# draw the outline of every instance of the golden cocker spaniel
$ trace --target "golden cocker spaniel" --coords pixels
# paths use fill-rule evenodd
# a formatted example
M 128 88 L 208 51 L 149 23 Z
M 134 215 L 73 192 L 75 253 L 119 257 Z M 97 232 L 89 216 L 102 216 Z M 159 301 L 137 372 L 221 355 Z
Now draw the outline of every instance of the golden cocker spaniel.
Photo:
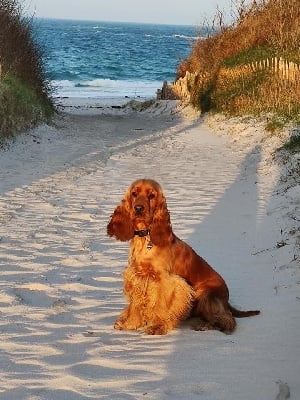
M 235 329 L 236 323 L 234 317 L 245 317 L 259 314 L 259 311 L 240 311 L 231 306 L 229 302 L 229 292 L 226 284 L 222 277 L 202 258 L 187 244 L 173 234 L 168 208 L 161 187 L 156 181 L 149 179 L 142 179 L 134 182 L 127 191 L 124 198 L 116 208 L 107 227 L 108 235 L 122 241 L 131 240 L 128 266 L 124 272 L 124 292 L 130 302 L 115 323 L 115 329 L 128 329 L 132 330 L 143 328 L 149 334 L 165 334 L 177 326 L 180 321 L 190 316 L 200 317 L 201 321 L 195 329 L 200 330 L 215 329 L 229 333 Z

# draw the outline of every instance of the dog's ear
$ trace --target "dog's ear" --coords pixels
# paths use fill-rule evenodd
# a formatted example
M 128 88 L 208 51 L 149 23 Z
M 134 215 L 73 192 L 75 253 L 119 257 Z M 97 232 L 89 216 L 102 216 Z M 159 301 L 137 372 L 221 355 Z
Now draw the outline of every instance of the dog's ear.
M 170 220 L 170 216 L 169 212 L 167 208 L 166 200 L 162 193 L 158 193 L 157 202 L 154 213 L 150 231 L 150 239 L 153 244 L 159 246 L 166 246 L 170 245 L 174 237 Z
M 107 232 L 108 236 L 114 237 L 118 240 L 123 241 L 128 241 L 134 237 L 134 227 L 132 221 L 130 209 L 129 198 L 128 194 L 126 193 L 125 197 L 117 207 L 111 217 L 110 221 L 107 226 Z

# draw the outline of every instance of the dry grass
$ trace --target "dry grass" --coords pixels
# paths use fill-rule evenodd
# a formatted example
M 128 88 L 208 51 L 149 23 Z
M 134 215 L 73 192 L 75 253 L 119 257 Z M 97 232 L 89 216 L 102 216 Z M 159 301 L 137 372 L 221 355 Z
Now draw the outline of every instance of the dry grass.
M 300 13 L 299 0 L 288 0 L 288 6 L 285 0 L 258 0 L 245 8 L 245 2 L 240 0 L 236 4 L 238 11 L 238 19 L 230 26 L 224 26 L 222 15 L 218 10 L 218 29 L 213 29 L 212 33 L 205 39 L 201 39 L 194 44 L 190 56 L 179 65 L 176 78 L 184 77 L 187 71 L 201 75 L 205 75 L 205 79 L 199 80 L 191 90 L 191 103 L 205 111 L 209 109 L 216 109 L 232 114 L 255 113 L 267 111 L 283 113 L 289 118 L 300 119 L 299 111 L 300 107 L 300 82 L 295 80 L 291 82 L 284 82 L 275 75 L 270 74 L 270 70 L 243 73 L 244 66 L 253 62 L 277 56 L 299 64 L 300 60 Z M 239 68 L 242 73 L 236 73 L 226 79 L 221 79 L 220 72 L 224 67 L 229 68 Z
M 228 27 L 221 25 L 218 30 L 214 28 L 208 38 L 197 41 L 192 49 L 190 56 L 179 65 L 178 70 L 178 77 L 184 76 L 186 70 L 193 72 L 204 71 L 217 68 L 225 60 L 243 51 L 258 47 L 265 48 L 271 48 L 278 53 L 283 54 L 288 54 L 297 61 L 300 62 L 299 50 L 300 38 L 300 13 L 299 0 L 289 0 L 287 6 L 287 2 L 283 0 L 259 0 L 247 9 L 239 13 L 239 19 Z

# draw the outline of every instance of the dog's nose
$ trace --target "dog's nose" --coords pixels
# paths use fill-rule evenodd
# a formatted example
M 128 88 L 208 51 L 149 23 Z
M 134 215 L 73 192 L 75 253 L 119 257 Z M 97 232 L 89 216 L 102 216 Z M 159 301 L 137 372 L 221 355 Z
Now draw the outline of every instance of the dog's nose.
M 140 205 L 135 205 L 134 208 L 135 212 L 137 215 L 141 215 L 144 211 L 144 206 Z

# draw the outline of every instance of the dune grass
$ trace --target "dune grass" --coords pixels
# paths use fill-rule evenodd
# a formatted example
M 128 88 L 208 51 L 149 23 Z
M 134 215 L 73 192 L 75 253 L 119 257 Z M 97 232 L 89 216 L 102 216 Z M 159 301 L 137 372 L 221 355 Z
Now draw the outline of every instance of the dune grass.
M 5 138 L 21 130 L 27 129 L 48 118 L 53 114 L 54 108 L 51 99 L 51 88 L 45 74 L 45 69 L 43 63 L 42 51 L 35 41 L 32 28 L 32 19 L 22 16 L 22 8 L 20 4 L 17 0 L 0 0 L 0 62 L 1 66 L 0 79 L 0 137 Z
M 30 129 L 30 128 L 43 121 L 48 121 L 53 114 L 53 106 L 45 98 L 41 98 L 33 88 L 28 83 L 24 82 L 10 74 L 5 74 L 7 75 L 0 80 L 0 133 L 1 131 L 0 139 L 4 140 L 11 136 L 18 131 Z
M 229 26 L 224 26 L 222 13 L 218 10 L 218 26 L 214 26 L 207 38 L 198 40 L 192 47 L 190 55 L 179 64 L 177 72 L 177 79 L 184 77 L 187 71 L 202 77 L 194 80 L 194 84 L 190 91 L 192 104 L 203 111 L 220 111 L 231 116 L 250 114 L 274 113 L 285 120 L 300 122 L 300 78 L 296 76 L 300 62 L 300 13 L 299 0 L 289 0 L 288 5 L 283 0 L 258 0 L 246 6 L 244 1 L 236 1 L 237 19 Z M 277 70 L 271 68 L 251 67 L 266 60 L 285 60 L 292 64 L 295 71 L 295 78 L 291 79 L 281 76 Z

